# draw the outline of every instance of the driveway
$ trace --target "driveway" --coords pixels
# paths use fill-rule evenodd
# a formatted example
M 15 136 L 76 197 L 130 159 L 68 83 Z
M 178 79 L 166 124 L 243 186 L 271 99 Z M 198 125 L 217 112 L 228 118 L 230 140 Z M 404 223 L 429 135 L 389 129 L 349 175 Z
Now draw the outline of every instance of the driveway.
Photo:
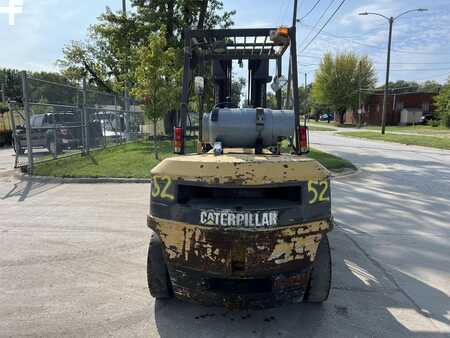
M 439 154 L 429 154 L 434 160 L 406 156 L 402 150 L 392 150 L 392 155 L 375 150 L 384 144 L 373 142 L 355 149 L 356 140 L 349 140 L 323 133 L 314 133 L 313 140 L 323 149 L 329 148 L 363 166 L 363 174 L 335 181 L 333 196 L 339 226 L 330 236 L 334 267 L 333 288 L 329 301 L 322 305 L 303 304 L 262 311 L 227 311 L 221 308 L 209 308 L 176 301 L 157 302 L 149 296 L 146 284 L 146 252 L 150 232 L 145 225 L 148 204 L 149 186 L 145 184 L 51 184 L 0 177 L 0 336 L 36 335 L 41 336 L 119 336 L 172 337 L 449 337 L 449 248 L 448 163 L 443 163 Z M 421 172 L 433 180 L 417 182 Z
M 12 148 L 6 148 L 0 147 L 0 175 L 8 173 L 12 170 L 14 166 L 15 154 Z
M 446 332 L 450 332 L 450 201 L 450 151 L 350 138 L 341 137 L 328 132 L 317 132 L 312 135 L 313 146 L 348 159 L 361 168 L 362 173 L 355 177 L 335 181 L 333 187 L 334 198 L 333 205 L 336 218 L 343 230 L 350 234 L 354 241 L 376 265 L 380 267 L 390 279 L 414 305 L 412 311 L 419 312 L 430 318 L 436 327 Z

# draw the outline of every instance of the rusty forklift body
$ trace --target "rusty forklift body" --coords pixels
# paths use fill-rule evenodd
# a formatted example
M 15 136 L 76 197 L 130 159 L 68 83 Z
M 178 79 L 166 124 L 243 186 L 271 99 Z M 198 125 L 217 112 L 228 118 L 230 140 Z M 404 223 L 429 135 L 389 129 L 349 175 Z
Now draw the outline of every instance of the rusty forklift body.
M 166 159 L 152 170 L 151 204 L 148 225 L 153 231 L 148 258 L 148 280 L 151 294 L 157 298 L 175 297 L 204 304 L 241 308 L 262 308 L 303 301 L 320 302 L 326 300 L 330 288 L 331 264 L 327 234 L 332 228 L 332 222 L 329 172 L 319 163 L 305 156 L 299 117 L 297 69 L 293 66 L 291 70 L 295 127 L 291 138 L 292 152 L 281 155 L 279 145 L 262 149 L 265 143 L 257 138 L 253 149 L 229 149 L 218 141 L 225 140 L 218 137 L 216 146 L 202 136 L 203 107 L 199 111 L 199 145 L 197 154 L 183 155 Z M 227 97 L 230 93 L 231 60 L 249 60 L 249 105 L 255 109 L 257 129 L 260 115 L 265 115 L 266 85 L 272 79 L 265 75 L 269 60 L 277 61 L 277 77 L 281 76 L 281 61 L 283 53 L 291 46 L 291 64 L 296 65 L 295 28 L 284 28 L 208 30 L 185 30 L 185 63 L 182 100 L 177 131 L 185 129 L 189 94 L 190 72 L 195 67 L 209 61 L 218 69 L 213 75 L 217 105 L 209 118 L 215 122 L 234 111 L 227 106 Z M 180 133 L 175 132 L 175 149 L 184 154 L 184 143 L 178 138 Z M 276 94 L 281 109 L 281 87 Z

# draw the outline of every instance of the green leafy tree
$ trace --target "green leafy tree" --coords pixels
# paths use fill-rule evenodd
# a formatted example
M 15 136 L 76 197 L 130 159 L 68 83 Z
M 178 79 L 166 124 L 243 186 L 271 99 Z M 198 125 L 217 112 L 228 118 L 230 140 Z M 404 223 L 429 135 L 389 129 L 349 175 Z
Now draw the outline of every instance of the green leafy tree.
M 396 93 L 416 92 L 420 89 L 420 85 L 416 82 L 412 81 L 399 80 L 395 82 L 389 82 L 389 90 Z M 382 90 L 385 88 L 385 84 L 376 88 Z
M 206 2 L 202 0 L 131 0 L 134 10 L 126 15 L 120 11 L 114 12 L 109 8 L 98 18 L 98 23 L 90 27 L 88 33 L 89 37 L 86 42 L 73 41 L 63 49 L 64 58 L 58 62 L 64 74 L 69 78 L 79 80 L 86 76 L 90 83 L 104 90 L 120 92 L 126 87 L 133 87 L 136 81 L 134 76 L 138 61 L 138 50 L 147 43 L 148 38 L 151 34 L 160 32 L 161 27 L 165 27 L 165 36 L 168 47 L 182 48 L 183 31 L 187 27 L 195 26 L 202 20 L 205 28 L 210 28 L 218 26 L 227 27 L 233 24 L 232 19 L 235 11 L 224 11 L 222 1 L 216 0 L 209 0 L 207 9 L 203 18 L 199 13 Z
M 312 86 L 308 84 L 306 92 L 304 87 L 299 87 L 300 114 L 303 115 L 311 112 L 311 100 L 310 95 Z M 267 107 L 271 109 L 277 109 L 277 105 L 276 94 L 270 91 L 267 95 Z M 287 95 L 287 89 L 283 87 L 282 92 L 282 105 L 284 108 L 284 103 L 286 99 Z M 292 110 L 292 99 L 291 101 L 291 107 L 287 107 Z M 305 103 L 306 100 L 306 105 Z
M 426 81 L 420 86 L 420 90 L 427 92 L 434 93 L 438 93 L 440 90 L 442 86 L 441 84 L 435 81 Z
M 338 54 L 334 58 L 331 53 L 326 53 L 323 58 L 315 77 L 312 89 L 312 98 L 316 104 L 328 106 L 339 114 L 339 123 L 342 123 L 344 115 L 347 109 L 357 109 L 358 101 L 358 91 L 360 85 L 363 88 L 374 88 L 376 81 L 376 74 L 372 63 L 367 56 L 359 58 L 355 53 L 346 53 Z M 362 95 L 363 99 L 365 95 L 363 91 Z
M 132 93 L 137 98 L 143 102 L 143 109 L 146 115 L 153 123 L 154 139 L 155 157 L 159 160 L 159 147 L 157 133 L 157 125 L 160 119 L 169 111 L 174 109 L 180 95 L 180 79 L 182 74 L 181 69 L 177 67 L 177 51 L 173 48 L 167 48 L 167 43 L 164 30 L 159 33 L 152 33 L 147 44 L 140 47 L 137 52 L 137 62 L 135 76 L 137 81 Z
M 439 95 L 435 96 L 434 100 L 434 104 L 436 109 L 436 113 L 438 113 L 440 118 L 441 122 L 442 125 L 448 127 L 446 128 L 450 128 L 450 78 L 447 82 L 447 84 L 442 87 L 440 91 Z
M 234 107 L 239 107 L 240 105 L 243 93 L 243 89 L 245 86 L 246 82 L 245 78 L 242 78 L 242 77 L 232 81 L 231 92 L 231 105 Z

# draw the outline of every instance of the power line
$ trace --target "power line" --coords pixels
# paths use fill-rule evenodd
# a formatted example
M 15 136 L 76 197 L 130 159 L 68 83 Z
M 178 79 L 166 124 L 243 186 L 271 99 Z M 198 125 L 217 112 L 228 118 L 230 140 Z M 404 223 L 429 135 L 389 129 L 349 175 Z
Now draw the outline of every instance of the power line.
M 332 0 L 326 9 L 324 10 L 319 18 L 314 25 L 313 28 L 310 33 L 306 36 L 305 41 L 307 41 L 312 33 L 313 33 L 313 31 L 319 24 L 322 19 L 334 3 L 337 0 Z
M 450 71 L 450 68 L 433 68 L 429 69 L 391 69 L 391 71 L 409 71 L 413 72 L 418 71 L 442 71 L 446 70 Z M 385 71 L 383 70 L 378 70 L 381 71 Z
M 385 50 L 387 48 L 385 47 L 380 46 L 364 43 L 356 40 L 352 37 L 338 35 L 327 31 L 323 31 L 322 34 L 330 36 L 339 39 L 343 39 L 348 40 L 356 44 L 364 46 L 370 48 L 381 50 Z M 392 48 L 391 51 L 397 53 L 417 54 L 420 55 L 450 55 L 450 53 L 429 52 L 429 53 L 425 52 L 413 51 L 404 50 L 400 49 L 396 49 Z M 315 30 L 316 27 L 302 23 L 300 23 L 301 25 L 306 27 L 306 28 L 310 29 L 311 32 Z
M 299 21 L 301 21 L 305 19 L 317 6 L 321 1 L 322 0 L 318 0 L 313 6 L 304 16 L 299 19 Z
M 334 17 L 346 1 L 347 0 L 342 0 L 338 7 L 335 10 L 325 23 L 312 39 L 307 44 L 302 50 L 302 52 L 306 50 L 318 36 L 323 30 L 327 25 Z
M 450 64 L 450 62 L 395 62 L 390 64 L 403 65 L 445 65 Z M 372 63 L 379 64 L 386 64 L 383 62 L 374 62 Z
M 390 64 L 394 65 L 449 65 L 450 63 L 450 62 L 395 62 Z M 300 60 L 299 62 L 299 65 L 304 66 L 318 66 L 321 64 L 320 63 L 300 64 Z M 372 63 L 377 64 L 386 64 L 383 62 L 376 62 L 372 61 Z M 440 70 L 441 69 L 436 69 L 438 70 Z M 434 70 L 436 70 L 435 69 L 431 69 Z

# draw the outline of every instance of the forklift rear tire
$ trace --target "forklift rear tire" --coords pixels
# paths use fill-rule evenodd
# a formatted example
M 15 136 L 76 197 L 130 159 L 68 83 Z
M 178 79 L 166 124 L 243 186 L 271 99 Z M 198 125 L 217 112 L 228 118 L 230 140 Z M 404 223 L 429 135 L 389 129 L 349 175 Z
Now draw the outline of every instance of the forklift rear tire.
M 159 299 L 166 299 L 171 298 L 173 294 L 170 280 L 168 272 L 167 267 L 164 261 L 161 241 L 155 233 L 151 235 L 148 253 L 147 268 L 147 274 L 148 286 L 150 293 L 154 298 Z
M 310 303 L 321 303 L 327 300 L 330 292 L 332 271 L 331 268 L 331 254 L 327 235 L 324 235 L 319 245 L 315 260 L 313 263 L 308 287 L 305 294 L 304 301 Z

